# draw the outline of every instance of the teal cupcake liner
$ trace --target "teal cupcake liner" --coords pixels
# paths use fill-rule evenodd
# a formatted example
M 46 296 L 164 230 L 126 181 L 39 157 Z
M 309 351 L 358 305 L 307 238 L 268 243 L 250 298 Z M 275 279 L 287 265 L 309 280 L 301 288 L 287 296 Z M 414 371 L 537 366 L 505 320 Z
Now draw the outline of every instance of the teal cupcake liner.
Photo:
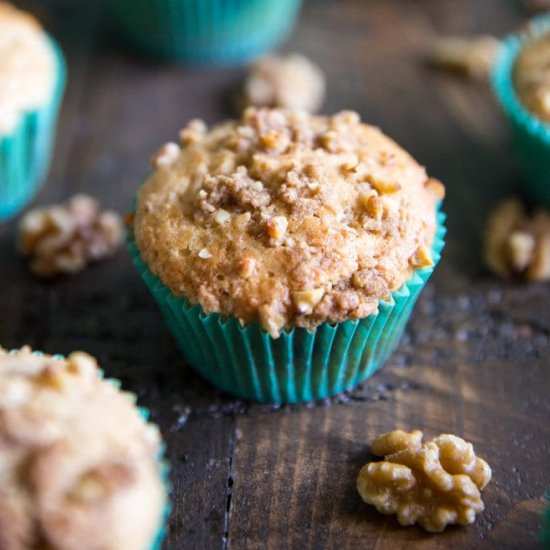
M 391 295 L 389 301 L 380 301 L 378 313 L 359 320 L 351 320 L 336 324 L 324 323 L 312 331 L 296 327 L 274 339 L 255 322 L 243 327 L 236 318 L 226 318 L 217 313 L 205 314 L 199 305 L 191 305 L 185 298 L 174 295 L 149 269 L 141 257 L 132 235 L 128 233 L 128 246 L 134 263 L 162 312 L 168 327 L 189 364 L 203 377 L 225 392 L 250 400 L 269 403 L 296 403 L 326 398 L 351 389 L 377 371 L 397 346 L 416 301 L 438 262 L 444 245 L 445 215 L 438 211 L 438 226 L 432 248 L 434 266 L 415 271 L 411 279 Z
M 118 34 L 135 49 L 153 58 L 203 64 L 233 64 L 245 62 L 270 50 L 286 39 L 294 25 L 300 10 L 302 0 L 106 0 L 105 6 L 111 16 L 114 32 Z
M 170 471 L 169 464 L 165 458 L 165 454 L 166 450 L 164 442 L 161 442 L 159 454 L 157 458 L 158 474 L 164 485 L 166 498 L 161 520 L 160 524 L 149 547 L 149 550 L 161 550 L 163 542 L 167 533 L 168 525 L 168 521 L 171 511 L 171 505 L 168 496 L 171 492 L 172 488 L 169 482 L 169 475 Z M 99 376 L 117 389 L 121 389 L 122 385 L 120 380 L 112 378 L 104 378 L 104 372 L 101 368 L 98 372 Z M 140 416 L 146 423 L 150 423 L 150 410 L 145 407 L 138 406 L 137 409 Z M 65 356 L 61 354 L 55 354 L 51 356 L 55 359 L 64 360 Z M 40 356 L 45 355 L 42 351 L 33 351 L 31 355 Z M 19 350 L 15 349 L 10 351 L 10 354 L 16 355 Z
M 517 95 L 513 79 L 513 71 L 517 58 L 524 46 L 546 33 L 550 31 L 550 13 L 534 19 L 529 23 L 528 30 L 511 36 L 505 39 L 501 53 L 494 67 L 492 77 L 493 90 L 511 124 L 518 154 L 525 177 L 526 190 L 532 200 L 550 207 L 550 126 L 528 111 Z
M 5 136 L 0 136 L 0 219 L 6 219 L 18 213 L 34 196 L 45 177 L 49 168 L 55 138 L 56 122 L 66 82 L 66 68 L 64 59 L 60 49 L 54 41 L 50 39 L 50 44 L 56 58 L 56 81 L 50 102 L 36 110 L 25 113 L 12 133 Z

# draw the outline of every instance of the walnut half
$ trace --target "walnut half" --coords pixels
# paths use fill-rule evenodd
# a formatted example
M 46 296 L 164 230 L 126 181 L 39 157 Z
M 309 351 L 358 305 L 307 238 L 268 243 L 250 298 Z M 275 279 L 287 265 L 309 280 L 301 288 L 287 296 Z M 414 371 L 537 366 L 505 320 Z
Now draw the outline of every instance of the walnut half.
M 479 493 L 491 480 L 491 469 L 487 463 L 475 455 L 472 444 L 454 435 L 443 434 L 426 443 L 422 443 L 423 433 L 417 430 L 411 433 L 398 430 L 380 435 L 372 444 L 373 453 L 384 456 L 384 461 L 367 463 L 361 470 L 357 479 L 357 490 L 366 503 L 374 505 L 379 512 L 385 514 L 396 514 L 400 525 L 407 526 L 417 523 L 430 532 L 441 532 L 450 524 L 466 525 L 474 522 L 476 515 L 485 509 Z
M 531 281 L 545 281 L 550 280 L 550 214 L 541 209 L 532 216 L 528 216 L 521 202 L 515 199 L 507 199 L 498 205 L 490 214 L 485 231 L 484 250 L 485 261 L 490 270 L 502 277 L 512 277 L 516 276 Z
M 117 213 L 110 211 L 101 211 L 97 201 L 87 195 L 77 195 L 64 204 L 32 209 L 22 218 L 18 230 L 18 250 L 24 256 L 28 257 L 31 269 L 38 277 L 52 277 L 58 275 L 76 273 L 91 263 L 112 255 L 121 245 L 124 233 L 122 220 Z

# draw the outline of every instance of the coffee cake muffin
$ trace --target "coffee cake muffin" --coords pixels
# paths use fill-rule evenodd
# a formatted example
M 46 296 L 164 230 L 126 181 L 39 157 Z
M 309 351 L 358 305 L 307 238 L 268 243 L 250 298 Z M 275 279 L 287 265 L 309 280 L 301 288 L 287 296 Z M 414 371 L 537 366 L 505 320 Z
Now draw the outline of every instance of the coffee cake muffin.
M 550 14 L 533 19 L 520 33 L 508 37 L 504 42 L 503 52 L 495 66 L 493 76 L 494 91 L 511 123 L 519 156 L 525 176 L 526 189 L 534 201 L 550 206 L 550 71 L 548 67 L 550 60 Z
M 196 120 L 181 132 L 181 144 L 165 144 L 153 158 L 154 171 L 139 192 L 133 226 L 136 262 L 165 312 L 169 325 L 193 366 L 218 385 L 241 396 L 270 401 L 301 401 L 344 391 L 374 371 L 397 343 L 419 288 L 428 279 L 442 246 L 436 205 L 443 199 L 443 185 L 433 179 L 401 148 L 375 128 L 362 123 L 356 113 L 346 111 L 330 117 L 312 116 L 301 112 L 249 108 L 240 121 L 224 123 L 209 130 Z M 395 307 L 396 293 L 402 291 L 407 305 Z M 207 327 L 199 329 L 188 316 Z M 418 286 L 413 293 L 407 286 L 411 282 Z
M 34 353 L 28 348 L 9 353 L 0 347 L 0 549 L 11 550 L 46 548 L 53 550 L 77 549 L 82 550 L 108 549 L 147 550 L 159 547 L 166 499 L 162 468 L 159 462 L 160 440 L 157 428 L 145 422 L 131 394 L 121 392 L 113 381 L 101 379 L 96 360 L 83 352 L 72 353 L 68 358 Z
M 30 199 L 46 172 L 52 145 L 55 120 L 65 82 L 64 65 L 59 49 L 47 35 L 34 17 L 4 2 L 0 2 L 0 219 L 16 212 Z

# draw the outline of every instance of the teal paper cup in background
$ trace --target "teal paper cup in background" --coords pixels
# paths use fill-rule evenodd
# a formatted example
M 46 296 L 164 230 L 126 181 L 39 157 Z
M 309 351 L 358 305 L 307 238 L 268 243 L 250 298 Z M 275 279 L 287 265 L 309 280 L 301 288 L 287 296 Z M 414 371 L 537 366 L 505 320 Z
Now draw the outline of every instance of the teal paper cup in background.
M 528 111 L 517 95 L 513 79 L 513 71 L 517 58 L 524 46 L 546 33 L 550 31 L 550 13 L 533 19 L 526 30 L 505 39 L 501 53 L 494 66 L 492 77 L 492 81 L 494 92 L 511 124 L 519 157 L 525 178 L 525 184 L 528 195 L 536 203 L 550 207 L 550 126 Z
M 236 64 L 243 63 L 272 49 L 285 40 L 292 30 L 300 10 L 302 0 L 105 0 L 105 6 L 110 16 L 114 34 L 121 38 L 136 50 L 149 57 L 161 60 L 173 60 L 195 64 Z
M 56 60 L 56 73 L 54 86 L 50 100 L 45 104 L 37 109 L 23 114 L 15 129 L 9 134 L 0 136 L 0 220 L 8 218 L 18 213 L 34 196 L 47 174 L 55 141 L 55 133 L 58 114 L 66 82 L 66 68 L 64 58 L 58 45 L 50 38 L 50 44 Z
M 128 237 L 129 249 L 135 265 L 160 308 L 168 327 L 189 364 L 203 377 L 225 392 L 250 400 L 269 403 L 296 403 L 326 398 L 351 389 L 377 371 L 397 346 L 418 296 L 427 282 L 440 258 L 446 230 L 444 226 L 445 215 L 438 211 L 438 225 L 432 248 L 434 266 L 415 271 L 411 279 L 391 295 L 389 301 L 380 301 L 378 313 L 359 320 L 351 320 L 336 324 L 324 323 L 312 331 L 297 327 L 274 339 L 255 322 L 243 327 L 235 317 L 226 318 L 217 313 L 205 314 L 199 305 L 191 305 L 185 298 L 174 295 L 149 269 L 141 256 L 130 231 Z

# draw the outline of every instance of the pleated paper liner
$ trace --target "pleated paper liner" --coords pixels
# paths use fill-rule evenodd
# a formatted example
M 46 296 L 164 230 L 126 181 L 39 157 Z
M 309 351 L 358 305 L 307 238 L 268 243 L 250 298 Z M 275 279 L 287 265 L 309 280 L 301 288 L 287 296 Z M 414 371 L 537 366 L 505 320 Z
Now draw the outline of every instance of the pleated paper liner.
M 416 271 L 408 282 L 392 294 L 390 300 L 379 302 L 379 312 L 363 319 L 334 324 L 324 323 L 311 332 L 303 328 L 294 328 L 275 340 L 255 322 L 243 327 L 236 318 L 225 318 L 216 313 L 206 315 L 199 305 L 190 305 L 185 298 L 174 295 L 149 269 L 141 257 L 132 235 L 128 234 L 128 244 L 134 263 L 162 312 L 168 327 L 189 364 L 201 375 L 223 391 L 250 400 L 268 403 L 296 403 L 325 398 L 349 390 L 376 372 L 397 346 L 418 296 L 428 280 L 440 258 L 446 230 L 444 226 L 445 215 L 438 211 L 438 226 L 432 249 L 434 266 Z
M 169 516 L 171 512 L 171 505 L 168 496 L 171 492 L 171 487 L 169 481 L 169 465 L 165 458 L 165 447 L 164 442 L 161 442 L 161 446 L 157 461 L 158 473 L 165 487 L 165 505 L 162 514 L 161 522 L 148 549 L 151 550 L 161 550 L 163 541 L 166 535 Z M 149 423 L 150 415 L 150 410 L 144 407 L 138 406 L 137 410 L 144 422 Z M 106 378 L 104 380 L 120 391 L 122 384 L 118 379 Z M 56 354 L 51 357 L 60 360 L 64 360 L 65 356 L 61 354 Z M 42 356 L 45 354 L 40 351 L 33 351 L 32 354 L 36 356 Z M 101 378 L 104 378 L 104 374 L 103 370 L 99 369 L 98 373 Z M 9 354 L 17 354 L 19 350 L 11 350 Z M 137 396 L 124 390 L 124 393 L 132 395 L 137 399 Z M 129 514 L 131 514 L 131 510 L 128 510 Z
M 0 135 L 0 220 L 8 218 L 18 213 L 34 196 L 46 176 L 49 166 L 55 139 L 55 132 L 58 113 L 66 83 L 66 70 L 64 58 L 57 44 L 50 38 L 50 44 L 56 58 L 56 80 L 50 101 L 38 109 L 24 114 L 14 131 L 10 134 L 5 136 Z
M 504 42 L 502 52 L 494 66 L 492 78 L 493 90 L 511 124 L 515 142 L 525 179 L 526 191 L 534 202 L 550 207 L 550 126 L 528 111 L 517 95 L 513 79 L 513 71 L 517 58 L 524 46 L 546 33 L 550 32 L 550 15 L 547 14 L 534 19 L 529 23 L 528 30 L 508 37 Z
M 268 51 L 284 41 L 293 28 L 303 0 L 105 0 L 105 5 L 111 16 L 113 32 L 136 50 L 152 58 L 203 64 L 228 64 L 243 63 Z

